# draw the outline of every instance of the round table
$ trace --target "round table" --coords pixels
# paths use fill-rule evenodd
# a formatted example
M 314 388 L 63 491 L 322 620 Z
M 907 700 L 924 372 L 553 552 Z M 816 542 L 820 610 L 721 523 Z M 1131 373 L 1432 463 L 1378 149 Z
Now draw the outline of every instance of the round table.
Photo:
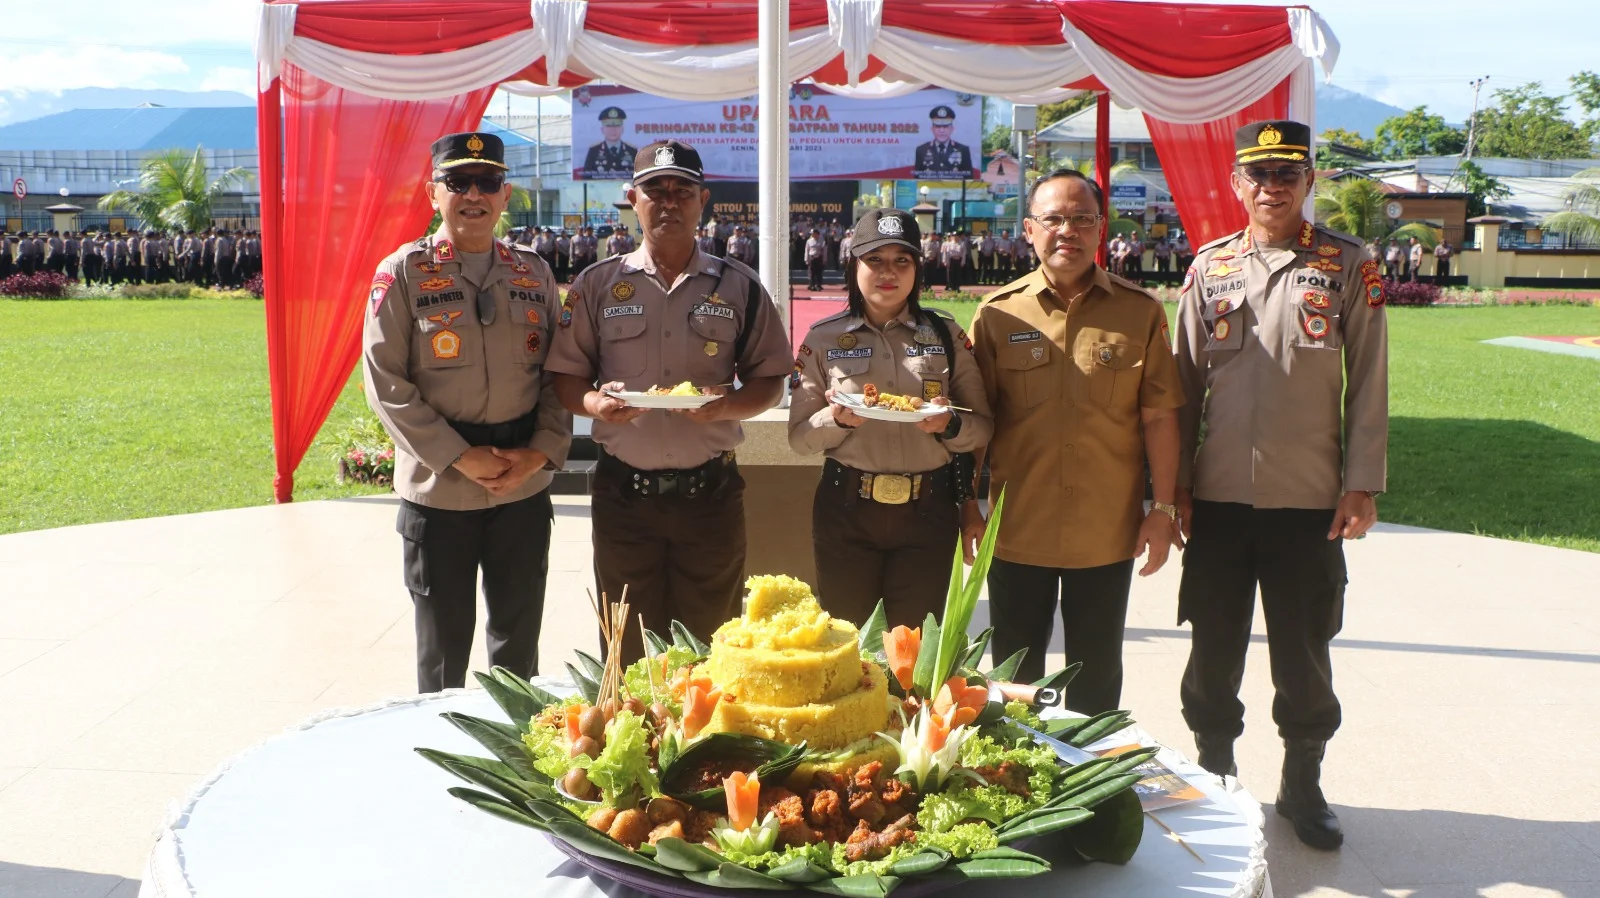
M 140 892 L 141 898 L 348 898 L 352 896 L 514 898 L 632 898 L 640 893 L 593 875 L 558 851 L 542 833 L 494 818 L 448 795 L 445 789 L 462 783 L 413 752 L 415 746 L 480 756 L 488 753 L 438 715 L 449 710 L 502 721 L 505 716 L 483 691 L 472 689 L 398 699 L 371 707 L 322 715 L 235 757 L 176 807 L 150 855 Z M 1204 791 L 1207 798 L 1158 812 L 1162 821 L 1181 836 L 1187 848 L 1147 816 L 1144 840 L 1129 865 L 1059 864 L 1050 874 L 1004 882 L 1005 893 L 1017 896 L 1139 896 L 1200 895 L 1270 898 L 1260 805 L 1232 780 L 1222 781 L 1168 749 L 1159 758 Z M 566 685 L 543 677 L 535 682 L 548 688 Z

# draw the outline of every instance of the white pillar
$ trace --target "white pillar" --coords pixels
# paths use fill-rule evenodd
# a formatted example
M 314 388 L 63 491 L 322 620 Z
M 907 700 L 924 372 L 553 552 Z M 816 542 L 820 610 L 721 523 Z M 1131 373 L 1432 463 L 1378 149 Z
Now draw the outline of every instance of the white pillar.
M 789 0 L 762 0 L 759 7 L 758 149 L 759 255 L 761 280 L 778 304 L 786 331 L 790 325 L 788 252 L 789 242 L 789 103 L 789 83 L 786 71 Z

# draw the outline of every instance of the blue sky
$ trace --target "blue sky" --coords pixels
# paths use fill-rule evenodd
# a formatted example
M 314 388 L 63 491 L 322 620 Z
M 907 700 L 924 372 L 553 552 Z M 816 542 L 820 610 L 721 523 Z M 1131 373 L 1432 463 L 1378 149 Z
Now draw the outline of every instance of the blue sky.
M 1600 0 L 1546 0 L 1529 7 L 1497 0 L 1327 0 L 1312 4 L 1329 23 L 1343 46 L 1332 82 L 1404 108 L 1425 104 L 1454 121 L 1465 120 L 1472 106 L 1471 78 L 1489 75 L 1488 90 L 1540 80 L 1550 91 L 1566 91 L 1566 77 L 1582 68 L 1600 69 Z M 55 91 L 76 86 L 251 90 L 255 20 L 259 4 L 253 0 L 164 0 L 155 7 L 110 0 L 79 0 L 67 15 L 56 4 L 3 0 L 7 37 L 0 45 L 0 121 L 8 96 L 17 91 Z M 516 98 L 513 111 L 532 111 L 533 101 Z M 546 113 L 565 107 L 562 102 L 545 100 Z M 506 108 L 503 96 L 490 106 L 495 114 Z

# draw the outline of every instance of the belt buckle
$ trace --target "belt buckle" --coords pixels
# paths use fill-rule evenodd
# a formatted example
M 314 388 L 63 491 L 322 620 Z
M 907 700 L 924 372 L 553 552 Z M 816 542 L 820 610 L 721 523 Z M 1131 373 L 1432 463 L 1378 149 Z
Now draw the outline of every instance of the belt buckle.
M 895 505 L 905 504 L 911 500 L 912 482 L 910 476 L 894 474 L 877 474 L 872 479 L 872 499 L 880 504 Z
M 658 474 L 656 477 L 657 495 L 666 495 L 678 492 L 679 485 L 677 473 L 671 474 Z

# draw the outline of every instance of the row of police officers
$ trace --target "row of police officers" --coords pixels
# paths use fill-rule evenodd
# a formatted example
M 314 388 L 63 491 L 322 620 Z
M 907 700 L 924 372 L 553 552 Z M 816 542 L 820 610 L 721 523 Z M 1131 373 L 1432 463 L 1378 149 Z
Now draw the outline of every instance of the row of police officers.
M 822 604 L 837 617 L 860 622 L 881 598 L 892 624 L 916 625 L 942 605 L 950 555 L 960 544 L 969 558 L 988 525 L 979 472 L 989 469 L 989 507 L 1006 491 L 1004 518 L 988 583 L 996 659 L 1027 649 L 1017 679 L 1038 679 L 1058 613 L 1069 660 L 1084 665 L 1068 692 L 1068 708 L 1089 714 L 1118 706 L 1122 681 L 1121 649 L 1131 576 L 1158 571 L 1174 547 L 1186 550 L 1177 612 L 1194 630 L 1180 697 L 1206 769 L 1229 774 L 1245 711 L 1238 697 L 1258 587 L 1268 624 L 1276 722 L 1286 748 L 1279 810 L 1309 845 L 1337 848 L 1343 835 L 1319 788 L 1323 749 L 1340 723 L 1328 647 L 1340 627 L 1345 585 L 1343 540 L 1360 538 L 1376 521 L 1375 496 L 1384 489 L 1387 434 L 1386 337 L 1382 281 L 1358 241 L 1304 222 L 1300 210 L 1313 182 L 1306 126 L 1279 120 L 1241 128 L 1230 181 L 1251 225 L 1200 249 L 1184 281 L 1175 329 L 1155 298 L 1095 264 L 1105 225 L 1100 187 L 1073 170 L 1048 174 L 1030 191 L 1024 236 L 1040 266 L 984 299 L 967 333 L 950 315 L 917 303 L 926 274 L 916 219 L 901 210 L 873 210 L 857 221 L 846 266 L 847 308 L 813 326 L 793 354 L 777 309 L 749 265 L 708 252 L 695 233 L 710 197 L 696 150 L 671 140 L 637 150 L 627 196 L 638 215 L 644 244 L 588 267 L 562 297 L 547 262 L 529 247 L 494 240 L 493 225 L 508 198 L 501 143 L 490 134 L 452 134 L 435 142 L 428 193 L 442 220 L 438 232 L 401 248 L 380 265 L 369 292 L 364 356 L 368 399 L 395 438 L 405 583 L 415 601 L 420 689 L 462 686 L 472 639 L 477 578 L 482 574 L 489 661 L 528 676 L 536 671 L 552 509 L 546 488 L 566 459 L 573 413 L 590 417 L 601 455 L 591 483 L 596 585 L 613 600 L 623 594 L 657 633 L 677 619 L 703 639 L 738 610 L 745 560 L 744 484 L 735 456 L 743 421 L 777 405 L 790 379 L 789 438 L 796 452 L 827 456 L 813 504 L 813 540 Z M 929 411 L 915 424 L 865 418 L 837 400 L 868 388 L 924 399 Z M 642 410 L 616 394 L 689 381 L 718 397 L 695 411 Z

